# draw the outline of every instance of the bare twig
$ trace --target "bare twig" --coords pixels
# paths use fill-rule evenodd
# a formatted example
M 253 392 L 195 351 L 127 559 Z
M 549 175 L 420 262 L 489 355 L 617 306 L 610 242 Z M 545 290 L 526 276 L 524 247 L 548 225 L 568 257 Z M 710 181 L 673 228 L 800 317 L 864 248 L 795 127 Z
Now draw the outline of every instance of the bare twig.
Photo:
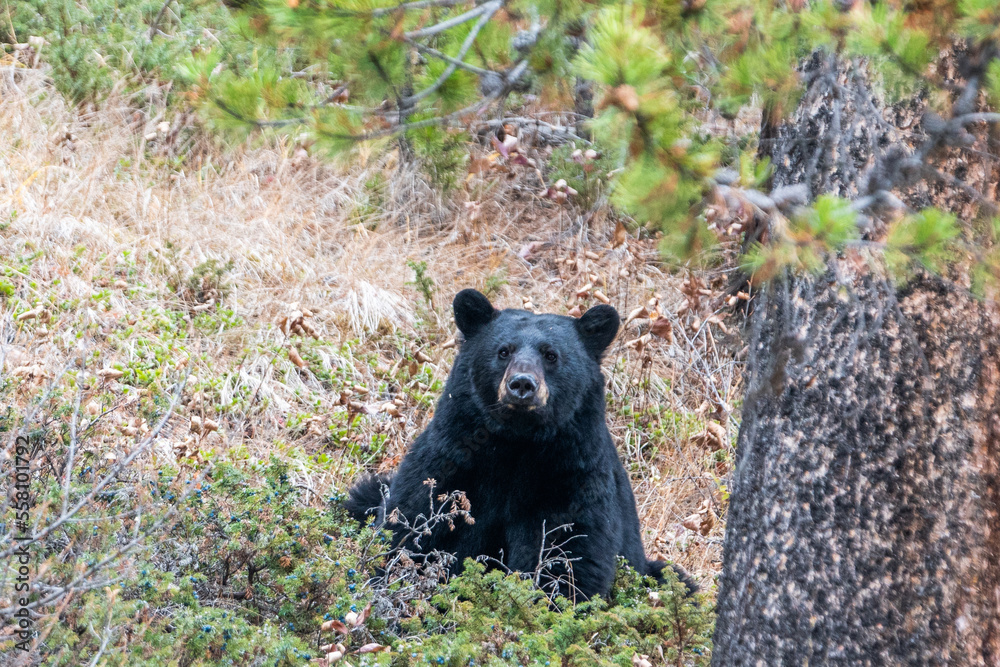
M 432 56 L 450 63 L 461 69 L 475 73 L 479 75 L 494 74 L 495 71 L 482 68 L 472 65 L 461 60 L 450 56 L 438 50 L 422 44 L 412 39 L 404 37 L 404 41 L 415 48 L 422 53 Z
M 161 8 L 152 22 L 150 26 L 148 37 L 149 41 L 153 39 L 157 32 L 159 23 L 173 0 L 165 0 Z
M 502 0 L 495 0 L 492 2 L 486 3 L 464 13 L 430 27 L 404 33 L 404 37 L 411 39 L 417 39 L 434 35 L 454 27 L 471 20 L 485 13 L 494 13 L 498 7 L 502 4 Z

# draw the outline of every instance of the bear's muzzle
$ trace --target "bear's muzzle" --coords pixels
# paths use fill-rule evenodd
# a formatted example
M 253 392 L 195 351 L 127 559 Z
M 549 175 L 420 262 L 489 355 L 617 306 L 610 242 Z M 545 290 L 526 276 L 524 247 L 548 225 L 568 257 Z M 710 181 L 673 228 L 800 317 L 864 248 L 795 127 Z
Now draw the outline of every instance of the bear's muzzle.
M 518 352 L 510 362 L 502 379 L 498 391 L 498 401 L 506 407 L 516 409 L 534 410 L 546 405 L 549 393 L 544 378 L 544 370 L 537 356 Z

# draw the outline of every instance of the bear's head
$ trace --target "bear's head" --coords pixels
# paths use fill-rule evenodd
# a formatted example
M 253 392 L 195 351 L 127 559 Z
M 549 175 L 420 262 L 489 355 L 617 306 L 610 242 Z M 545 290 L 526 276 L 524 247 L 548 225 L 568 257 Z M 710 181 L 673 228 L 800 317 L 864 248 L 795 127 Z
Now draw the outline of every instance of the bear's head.
M 570 422 L 581 408 L 599 410 L 603 417 L 604 388 L 600 367 L 601 357 L 618 333 L 620 320 L 617 311 L 609 305 L 598 305 L 586 311 L 580 319 L 554 314 L 537 315 L 520 309 L 496 310 L 484 295 L 475 290 L 467 289 L 457 293 L 453 304 L 456 324 L 465 338 L 455 367 L 468 370 L 461 375 L 468 381 L 478 408 L 489 417 L 489 421 L 507 431 L 550 432 Z

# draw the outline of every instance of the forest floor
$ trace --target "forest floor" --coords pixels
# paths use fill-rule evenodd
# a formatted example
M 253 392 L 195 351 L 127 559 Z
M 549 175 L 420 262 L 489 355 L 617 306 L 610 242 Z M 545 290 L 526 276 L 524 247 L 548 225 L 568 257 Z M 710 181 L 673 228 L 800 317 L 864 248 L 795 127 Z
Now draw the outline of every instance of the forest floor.
M 365 469 L 390 470 L 428 422 L 454 356 L 451 297 L 465 286 L 485 291 L 497 306 L 566 314 L 606 300 L 629 320 L 605 359 L 610 427 L 634 484 L 647 550 L 685 566 L 710 592 L 720 566 L 724 516 L 741 393 L 741 319 L 719 294 L 728 277 L 720 271 L 707 285 L 662 264 L 655 237 L 625 230 L 604 206 L 583 211 L 545 198 L 535 168 L 511 164 L 477 145 L 473 162 L 482 165 L 448 197 L 440 196 L 392 153 L 360 152 L 348 167 L 312 158 L 305 147 L 278 141 L 222 150 L 202 136 L 178 148 L 174 127 L 110 102 L 94 112 L 71 109 L 44 84 L 42 72 L 26 70 L 2 82 L 0 149 L 0 351 L 4 380 L 13 387 L 13 412 L 24 413 L 69 367 L 83 373 L 81 402 L 94 436 L 83 455 L 97 461 L 123 458 L 152 427 L 146 405 L 187 376 L 183 396 L 149 451 L 132 464 L 142 468 L 206 466 L 223 457 L 262 461 L 273 455 L 289 461 L 295 482 L 317 501 L 345 488 Z M 545 150 L 526 147 L 542 160 Z

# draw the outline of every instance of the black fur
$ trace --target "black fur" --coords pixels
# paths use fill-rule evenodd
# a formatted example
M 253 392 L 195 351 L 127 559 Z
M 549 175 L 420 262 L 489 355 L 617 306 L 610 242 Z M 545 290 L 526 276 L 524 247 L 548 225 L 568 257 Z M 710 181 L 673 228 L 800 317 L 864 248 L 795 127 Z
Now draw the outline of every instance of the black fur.
M 393 477 L 365 477 L 351 490 L 347 508 L 358 519 L 374 515 L 379 523 L 395 508 L 410 521 L 430 511 L 431 493 L 424 480 L 435 479 L 434 495 L 463 490 L 471 504 L 474 526 L 458 521 L 451 530 L 446 524 L 406 546 L 422 551 L 438 550 L 456 554 L 455 571 L 459 571 L 465 558 L 485 555 L 502 561 L 512 570 L 535 572 L 543 539 L 543 527 L 549 532 L 545 546 L 558 545 L 572 559 L 573 591 L 563 582 L 561 592 L 583 598 L 609 593 L 619 555 L 641 573 L 659 578 L 664 562 L 645 559 L 634 496 L 605 422 L 605 382 L 599 360 L 618 332 L 619 316 L 611 306 L 592 307 L 580 319 L 515 310 L 496 311 L 483 294 L 465 289 L 454 299 L 455 319 L 465 337 L 430 425 L 414 442 Z M 508 367 L 532 376 L 539 385 L 538 396 L 513 400 L 501 390 L 508 385 Z M 697 588 L 684 571 L 674 567 L 692 592 Z M 399 545 L 406 537 L 397 529 L 394 542 Z
M 349 491 L 349 498 L 343 503 L 351 517 L 358 521 L 364 523 L 370 516 L 379 516 L 384 509 L 382 506 L 384 497 L 383 489 L 388 489 L 392 479 L 391 475 L 382 474 L 366 476 L 356 483 Z

